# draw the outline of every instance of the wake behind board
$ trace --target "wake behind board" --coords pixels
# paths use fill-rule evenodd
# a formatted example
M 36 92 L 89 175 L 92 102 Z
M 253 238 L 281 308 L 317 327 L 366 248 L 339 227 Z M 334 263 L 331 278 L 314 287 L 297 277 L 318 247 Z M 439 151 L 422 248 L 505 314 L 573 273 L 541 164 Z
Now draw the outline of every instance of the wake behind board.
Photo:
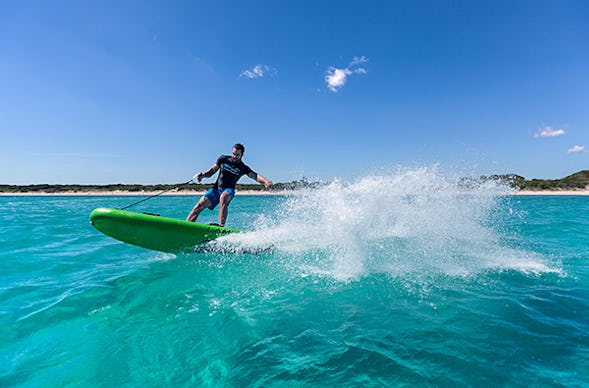
M 110 208 L 97 208 L 90 213 L 90 223 L 99 231 L 118 240 L 141 247 L 158 251 L 173 253 L 193 250 L 195 246 L 227 234 L 240 232 L 238 230 L 211 225 L 202 224 L 171 218 Z

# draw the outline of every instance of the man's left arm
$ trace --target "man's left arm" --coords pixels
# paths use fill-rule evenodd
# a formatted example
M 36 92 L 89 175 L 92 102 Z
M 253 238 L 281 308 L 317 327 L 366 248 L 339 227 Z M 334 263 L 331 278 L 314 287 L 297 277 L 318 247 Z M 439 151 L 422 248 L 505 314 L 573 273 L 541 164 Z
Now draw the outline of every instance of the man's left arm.
M 261 175 L 254 172 L 251 172 L 247 174 L 248 177 L 260 183 L 264 184 L 266 188 L 270 188 L 273 184 L 272 182 Z

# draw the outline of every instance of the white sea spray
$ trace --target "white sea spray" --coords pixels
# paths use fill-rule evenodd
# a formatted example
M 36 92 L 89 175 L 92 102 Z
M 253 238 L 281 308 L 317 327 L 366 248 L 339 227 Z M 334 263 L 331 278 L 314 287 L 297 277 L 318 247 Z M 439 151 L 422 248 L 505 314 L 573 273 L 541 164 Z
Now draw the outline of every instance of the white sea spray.
M 488 180 L 466 180 L 443 176 L 435 166 L 409 169 L 400 169 L 388 175 L 367 176 L 351 183 L 336 180 L 316 188 L 293 193 L 274 214 L 266 214 L 257 218 L 255 230 L 248 233 L 228 236 L 215 243 L 218 249 L 238 251 L 258 251 L 271 249 L 295 267 L 303 271 L 344 280 L 357 278 L 370 273 L 384 273 L 395 276 L 409 274 L 428 276 L 435 273 L 456 276 L 467 276 L 487 270 L 501 270 L 512 269 L 520 271 L 541 272 L 550 270 L 537 253 L 511 247 L 503 243 L 502 217 L 509 216 L 509 211 L 503 212 L 508 187 L 496 181 Z

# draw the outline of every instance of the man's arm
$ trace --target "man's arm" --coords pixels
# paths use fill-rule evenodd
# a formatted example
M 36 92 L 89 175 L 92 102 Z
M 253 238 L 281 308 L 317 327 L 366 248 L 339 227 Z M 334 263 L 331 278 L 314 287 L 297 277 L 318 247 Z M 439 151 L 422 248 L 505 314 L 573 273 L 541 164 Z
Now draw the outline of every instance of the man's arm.
M 254 172 L 251 172 L 247 174 L 248 177 L 260 183 L 264 184 L 266 188 L 270 188 L 273 184 L 272 182 L 261 175 Z
M 196 179 L 200 183 L 204 176 L 205 177 L 210 177 L 216 173 L 220 167 L 216 163 L 210 167 L 207 171 L 203 172 L 201 172 L 193 176 L 192 180 Z

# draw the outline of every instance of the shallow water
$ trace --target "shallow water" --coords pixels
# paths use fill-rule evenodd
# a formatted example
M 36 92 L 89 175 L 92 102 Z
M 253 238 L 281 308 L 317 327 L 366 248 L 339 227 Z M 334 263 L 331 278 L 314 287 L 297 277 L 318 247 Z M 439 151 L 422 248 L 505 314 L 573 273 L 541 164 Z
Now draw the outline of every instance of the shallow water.
M 163 386 L 314 386 L 453 385 L 578 386 L 589 385 L 589 197 L 514 197 L 502 195 L 502 189 L 483 185 L 467 191 L 430 171 L 418 170 L 349 183 L 336 182 L 316 191 L 288 197 L 237 196 L 231 205 L 228 225 L 252 232 L 220 239 L 203 251 L 179 255 L 162 254 L 120 243 L 97 232 L 88 224 L 89 211 L 100 206 L 122 207 L 137 199 L 126 197 L 0 197 L 0 386 Z M 183 218 L 197 198 L 159 197 L 130 209 Z M 215 222 L 216 212 L 205 212 L 199 221 Z

